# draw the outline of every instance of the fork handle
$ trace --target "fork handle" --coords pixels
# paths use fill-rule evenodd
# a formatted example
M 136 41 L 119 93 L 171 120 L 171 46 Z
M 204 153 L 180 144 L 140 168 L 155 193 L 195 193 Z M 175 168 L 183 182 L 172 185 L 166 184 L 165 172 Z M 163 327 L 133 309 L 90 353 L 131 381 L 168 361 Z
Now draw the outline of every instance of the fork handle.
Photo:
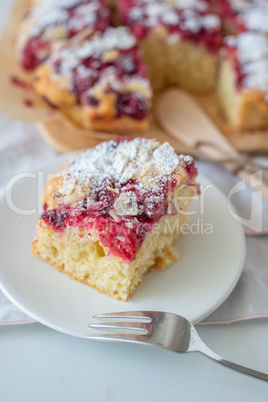
M 263 380 L 268 382 L 268 374 L 255 370 L 249 368 L 229 361 L 223 358 L 214 352 L 205 345 L 203 347 L 203 344 L 199 351 L 211 359 L 229 368 L 240 372 L 247 375 Z

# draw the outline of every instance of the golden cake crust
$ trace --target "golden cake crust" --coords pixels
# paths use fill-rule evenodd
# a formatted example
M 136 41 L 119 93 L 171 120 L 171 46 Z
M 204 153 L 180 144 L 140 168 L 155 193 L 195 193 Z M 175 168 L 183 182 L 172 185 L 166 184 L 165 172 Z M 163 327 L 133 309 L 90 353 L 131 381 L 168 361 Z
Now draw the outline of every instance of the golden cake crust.
M 67 117 L 71 121 L 75 124 L 84 128 L 98 131 L 123 133 L 126 132 L 137 131 L 141 132 L 146 130 L 149 126 L 149 118 L 140 120 L 133 118 L 125 116 L 118 118 L 114 119 L 111 112 L 114 112 L 114 105 L 112 105 L 109 113 L 105 114 L 104 110 L 100 115 L 99 113 L 92 108 L 88 107 L 80 108 L 82 107 L 70 107 L 60 108 L 61 113 Z
M 67 81 L 66 77 L 58 77 L 57 83 L 51 80 L 51 76 L 52 72 L 50 66 L 44 63 L 37 67 L 33 75 L 33 86 L 36 92 L 40 94 L 48 99 L 50 103 L 57 107 L 60 105 L 63 106 L 74 106 L 76 103 L 76 97 L 71 93 L 67 89 L 69 84 Z

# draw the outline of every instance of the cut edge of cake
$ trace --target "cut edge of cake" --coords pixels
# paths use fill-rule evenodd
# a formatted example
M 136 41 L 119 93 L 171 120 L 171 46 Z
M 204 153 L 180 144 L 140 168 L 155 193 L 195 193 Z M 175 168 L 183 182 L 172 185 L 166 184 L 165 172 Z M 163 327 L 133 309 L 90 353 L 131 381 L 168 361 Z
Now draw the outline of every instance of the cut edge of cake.
M 225 46 L 221 52 L 218 83 L 217 90 L 219 101 L 223 111 L 227 118 L 232 129 L 245 130 L 253 130 L 264 129 L 268 124 L 268 82 L 266 77 L 268 65 L 268 37 L 259 33 L 244 32 L 236 36 L 229 36 L 225 38 Z

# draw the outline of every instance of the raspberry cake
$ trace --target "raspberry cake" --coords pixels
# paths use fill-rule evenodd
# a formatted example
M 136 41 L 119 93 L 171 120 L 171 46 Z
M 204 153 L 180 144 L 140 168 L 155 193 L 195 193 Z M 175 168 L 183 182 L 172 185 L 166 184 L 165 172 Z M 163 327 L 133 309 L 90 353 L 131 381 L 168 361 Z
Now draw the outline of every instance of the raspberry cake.
M 136 45 L 136 39 L 125 26 L 115 28 L 109 28 L 103 33 L 97 32 L 88 39 L 84 40 L 73 46 L 60 44 L 51 54 L 33 73 L 33 83 L 35 90 L 70 119 L 81 126 L 96 130 L 114 130 L 143 129 L 147 128 L 151 99 L 151 88 L 146 72 L 146 68 L 141 61 L 139 50 Z
M 256 59 L 249 63 L 235 62 L 236 68 L 230 67 L 235 59 L 240 61 L 240 50 L 231 49 L 227 42 L 239 43 L 244 41 L 244 33 L 268 36 L 268 4 L 266 0 L 102 0 L 35 0 L 21 27 L 18 42 L 19 59 L 23 69 L 33 71 L 34 89 L 72 121 L 86 128 L 108 131 L 143 129 L 147 126 L 151 94 L 143 61 L 148 68 L 150 83 L 156 93 L 171 85 L 176 85 L 190 91 L 210 91 L 219 88 L 218 94 L 225 114 L 232 128 L 239 129 L 256 130 L 267 126 L 266 112 L 267 102 L 265 84 L 267 76 L 262 68 L 262 85 L 247 77 L 256 76 L 254 67 L 254 73 L 244 72 L 245 66 L 256 65 Z M 97 52 L 89 54 L 83 50 L 92 48 L 92 41 L 101 43 Z M 109 39 L 115 29 L 122 33 L 118 42 Z M 258 66 L 267 63 L 267 55 L 262 53 Z M 223 38 L 230 35 L 234 36 L 233 40 Z M 219 60 L 221 65 L 219 75 L 218 70 Z M 122 45 L 132 41 L 132 45 Z
M 96 147 L 81 153 L 64 164 L 53 176 L 46 186 L 43 196 L 44 211 L 38 223 L 37 236 L 33 243 L 33 253 L 69 276 L 119 300 L 127 301 L 148 270 L 157 267 L 163 269 L 178 257 L 171 247 L 179 233 L 181 225 L 187 221 L 187 210 L 192 198 L 198 191 L 198 186 L 195 181 L 197 172 L 191 157 L 176 154 L 173 148 L 167 143 L 161 145 L 156 141 L 137 138 L 129 142 L 124 140 L 104 142 Z
M 236 36 L 229 36 L 225 38 L 225 44 L 222 50 L 218 89 L 219 97 L 222 107 L 232 126 L 241 129 L 260 129 L 268 127 L 268 36 L 261 33 L 251 32 L 247 31 Z

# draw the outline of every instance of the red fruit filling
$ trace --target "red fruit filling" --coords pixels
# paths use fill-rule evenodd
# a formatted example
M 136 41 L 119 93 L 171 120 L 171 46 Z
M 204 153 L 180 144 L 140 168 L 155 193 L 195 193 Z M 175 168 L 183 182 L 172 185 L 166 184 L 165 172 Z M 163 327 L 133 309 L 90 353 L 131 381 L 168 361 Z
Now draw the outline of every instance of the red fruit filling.
M 74 227 L 78 229 L 84 230 L 90 234 L 91 230 L 97 231 L 101 242 L 103 246 L 108 248 L 111 254 L 119 257 L 128 264 L 134 260 L 138 251 L 144 240 L 147 233 L 151 231 L 153 226 L 160 221 L 161 217 L 167 215 L 169 209 L 170 214 L 170 204 L 167 196 L 172 193 L 178 182 L 174 179 L 163 180 L 161 187 L 161 192 L 147 191 L 141 191 L 138 182 L 131 180 L 122 185 L 117 186 L 112 178 L 106 178 L 93 196 L 93 202 L 88 203 L 87 199 L 83 199 L 74 209 L 70 206 L 61 205 L 56 209 L 48 209 L 44 205 L 44 211 L 42 218 L 46 224 L 52 228 L 55 232 L 63 233 L 67 226 Z M 123 191 L 134 191 L 137 197 L 139 208 L 139 212 L 135 217 L 123 216 L 117 216 L 117 220 L 109 213 L 113 207 L 115 201 Z M 197 173 L 193 161 L 185 167 L 190 179 L 194 178 Z M 120 194 L 108 190 L 107 187 L 112 188 L 116 188 Z M 175 215 L 177 212 L 176 208 L 171 209 L 171 213 Z M 55 196 L 59 197 L 62 195 L 58 194 Z
M 129 116 L 134 118 L 138 120 L 140 120 L 146 117 L 149 113 L 150 109 L 148 103 L 146 99 L 139 95 L 139 97 L 136 93 L 126 92 L 128 93 L 120 94 L 118 95 L 116 103 L 117 116 L 115 117 Z
M 15 76 L 11 75 L 13 76 L 10 76 L 10 80 L 12 84 L 25 90 L 29 90 L 33 88 L 32 87 L 31 84 L 28 83 L 19 78 L 20 77 Z
M 23 67 L 27 70 L 30 71 L 34 70 L 42 60 L 44 58 L 40 57 L 40 52 L 44 52 L 44 51 L 48 52 L 49 48 L 49 42 L 45 41 L 41 41 L 43 39 L 35 38 L 28 42 L 27 46 L 23 49 L 22 62 Z
M 207 28 L 203 27 L 188 29 L 186 23 L 189 17 L 188 17 L 187 13 L 194 11 L 190 8 L 184 8 L 186 9 L 177 10 L 176 13 L 178 17 L 178 21 L 177 23 L 173 21 L 169 23 L 165 15 L 159 17 L 158 24 L 166 28 L 170 34 L 178 34 L 180 39 L 189 40 L 205 46 L 213 53 L 218 51 L 222 43 L 222 33 L 221 26 L 208 26 Z M 138 5 L 139 9 L 139 17 L 133 18 L 131 14 L 137 3 L 133 0 L 120 0 L 120 14 L 123 24 L 129 26 L 132 32 L 138 40 L 143 39 L 156 25 L 155 23 L 151 24 L 151 19 L 156 17 L 148 15 L 146 10 L 147 2 L 141 3 Z M 208 10 L 200 13 L 200 16 L 213 16 L 216 14 L 211 14 Z
M 47 40 L 43 40 L 42 35 L 46 29 L 51 25 L 47 24 L 43 29 L 39 37 L 34 38 L 29 41 L 23 50 L 21 63 L 24 68 L 29 71 L 33 71 L 50 53 L 52 41 Z M 69 39 L 88 27 L 86 19 L 84 15 L 80 14 L 79 7 L 91 3 L 92 0 L 83 0 L 75 7 L 64 9 L 68 12 L 69 18 L 63 23 L 59 25 L 63 26 L 66 30 L 66 38 Z M 110 11 L 104 0 L 98 0 L 101 5 L 99 10 L 96 14 L 96 19 L 92 27 L 93 32 L 99 31 L 104 32 L 111 24 Z M 71 23 L 75 18 L 75 24 Z
M 144 78 L 148 72 L 145 66 L 141 61 L 138 47 L 134 47 L 128 51 L 120 50 L 119 56 L 106 62 L 102 62 L 101 57 L 96 55 L 82 60 L 80 65 L 72 70 L 73 90 L 77 97 L 77 103 L 79 104 L 83 103 L 94 107 L 99 105 L 99 100 L 94 97 L 89 91 L 92 87 L 103 79 L 106 75 L 110 66 L 114 71 L 119 81 L 123 82 L 135 74 L 135 78 Z M 148 100 L 141 95 L 131 92 L 127 92 L 123 93 L 117 92 L 112 88 L 108 86 L 107 92 L 113 92 L 117 94 L 115 109 L 116 107 L 116 117 L 129 116 L 139 120 L 145 118 L 150 113 L 150 106 Z M 54 62 L 53 67 L 56 73 L 60 74 L 62 65 L 60 59 Z
M 220 7 L 220 14 L 223 18 L 225 27 L 228 33 L 233 33 L 237 34 L 243 32 L 247 30 L 245 23 L 237 11 L 233 8 L 232 7 L 230 1 L 222 0 Z
M 240 62 L 237 56 L 237 51 L 236 47 L 232 47 L 227 44 L 225 48 L 226 56 L 231 60 L 234 71 L 235 69 L 236 79 L 236 88 L 239 92 L 242 88 L 243 90 L 243 85 L 245 78 L 245 73 L 244 73 Z

